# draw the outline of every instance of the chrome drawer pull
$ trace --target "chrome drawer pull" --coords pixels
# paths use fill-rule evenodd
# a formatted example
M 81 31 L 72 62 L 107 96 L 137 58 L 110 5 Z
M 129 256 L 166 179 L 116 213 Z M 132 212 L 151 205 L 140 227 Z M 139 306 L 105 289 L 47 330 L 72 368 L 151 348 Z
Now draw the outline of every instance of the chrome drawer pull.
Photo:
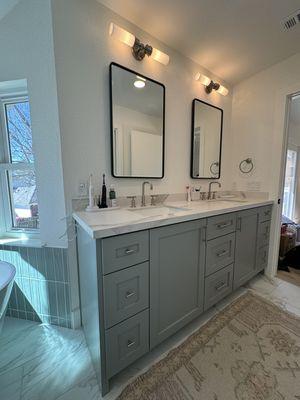
M 135 250 L 133 249 L 126 249 L 125 252 L 128 256 L 129 255 L 135 252 Z
M 127 291 L 125 296 L 127 299 L 135 295 L 135 292 L 131 291 Z
M 226 287 L 227 285 L 227 283 L 226 282 L 222 282 L 220 283 L 215 286 L 215 290 L 219 291 L 220 290 Z
M 128 340 L 127 344 L 127 348 L 131 348 L 134 344 L 135 346 L 135 341 Z
M 227 254 L 228 254 L 228 250 L 224 250 L 216 254 L 218 256 L 216 257 L 221 257 Z
M 217 228 L 221 229 L 231 225 L 231 221 L 228 222 L 224 223 L 222 223 L 217 225 Z

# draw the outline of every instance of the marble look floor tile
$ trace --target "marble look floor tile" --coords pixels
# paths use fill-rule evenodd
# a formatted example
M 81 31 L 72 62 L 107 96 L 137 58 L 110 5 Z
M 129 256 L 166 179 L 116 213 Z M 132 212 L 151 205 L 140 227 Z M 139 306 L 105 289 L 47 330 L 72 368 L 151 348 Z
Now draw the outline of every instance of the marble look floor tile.
M 68 390 L 61 395 L 56 398 L 56 400 L 100 400 L 102 399 L 99 388 L 98 383 L 93 370 L 90 375 L 90 376 L 80 381 L 75 385 L 74 385 Z
M 257 277 L 253 278 L 250 282 L 245 285 L 245 287 L 253 290 L 263 295 L 268 295 L 270 294 L 279 286 L 280 282 L 279 283 L 277 279 L 272 280 L 263 275 L 258 275 Z
M 74 351 L 77 345 L 77 341 L 78 331 L 73 331 L 68 329 L 42 324 L 31 322 L 29 325 L 27 320 L 24 325 L 24 329 L 14 329 L 6 330 L 6 332 L 10 332 L 10 334 L 4 333 L 0 338 L 0 349 L 5 349 L 0 358 L 0 374 L 8 371 L 36 358 L 45 357 L 46 353 L 56 354 L 61 348 L 65 348 L 70 352 Z M 5 321 L 4 327 L 6 324 L 6 319 Z
M 81 335 L 81 340 L 76 340 L 76 344 L 74 343 L 70 344 L 66 341 L 56 349 L 46 353 L 24 364 L 23 386 L 22 393 L 22 400 L 54 400 L 59 396 L 78 384 L 83 381 L 94 375 L 90 357 L 84 339 L 83 335 Z M 49 387 L 50 391 L 44 389 Z
M 22 379 L 23 373 L 23 367 L 19 367 L 14 369 L 13 369 L 1 375 L 0 376 L 0 399 L 3 400 L 20 400 L 21 398 Z

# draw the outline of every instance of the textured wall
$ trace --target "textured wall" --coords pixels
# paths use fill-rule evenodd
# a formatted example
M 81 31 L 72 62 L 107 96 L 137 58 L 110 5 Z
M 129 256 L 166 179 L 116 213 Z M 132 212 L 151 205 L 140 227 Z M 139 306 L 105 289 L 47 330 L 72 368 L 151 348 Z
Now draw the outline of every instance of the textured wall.
M 7 315 L 18 318 L 44 322 L 71 328 L 70 295 L 70 287 L 67 260 L 67 250 L 56 248 L 33 248 L 4 246 L 0 246 L 0 260 L 10 262 L 15 266 L 17 270 L 15 282 L 9 303 Z

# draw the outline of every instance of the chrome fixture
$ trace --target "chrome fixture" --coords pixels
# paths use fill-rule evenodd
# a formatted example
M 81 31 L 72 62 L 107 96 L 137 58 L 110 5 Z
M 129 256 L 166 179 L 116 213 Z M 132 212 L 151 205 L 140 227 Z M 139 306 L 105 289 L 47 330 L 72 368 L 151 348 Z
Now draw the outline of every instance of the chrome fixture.
M 210 78 L 200 73 L 197 73 L 195 77 L 195 79 L 205 86 L 205 90 L 208 94 L 212 92 L 212 90 L 214 90 L 220 94 L 224 96 L 226 96 L 229 92 L 229 90 L 225 87 L 216 82 L 215 82 Z
M 219 182 L 213 181 L 209 183 L 208 199 L 209 200 L 213 199 L 212 198 L 212 193 L 211 188 L 213 184 L 217 184 L 220 189 L 221 185 Z
M 145 195 L 145 186 L 148 185 L 150 186 L 150 190 L 153 190 L 153 186 L 151 182 L 147 181 L 146 181 L 142 183 L 142 192 L 141 203 L 141 207 L 145 207 L 146 206 Z
M 156 202 L 158 197 L 157 195 L 151 195 L 151 201 L 150 205 L 152 206 L 156 206 Z
M 143 60 L 146 55 L 163 64 L 166 65 L 169 63 L 169 56 L 166 54 L 148 44 L 144 44 L 137 38 L 131 33 L 113 23 L 110 23 L 109 30 L 109 34 L 132 48 L 132 53 L 135 59 L 139 61 Z
M 131 199 L 131 203 L 130 207 L 132 208 L 135 208 L 136 206 L 136 196 L 127 196 L 128 199 Z
M 249 173 L 253 170 L 254 166 L 252 158 L 247 158 L 243 160 L 242 160 L 239 165 L 239 169 L 243 174 Z

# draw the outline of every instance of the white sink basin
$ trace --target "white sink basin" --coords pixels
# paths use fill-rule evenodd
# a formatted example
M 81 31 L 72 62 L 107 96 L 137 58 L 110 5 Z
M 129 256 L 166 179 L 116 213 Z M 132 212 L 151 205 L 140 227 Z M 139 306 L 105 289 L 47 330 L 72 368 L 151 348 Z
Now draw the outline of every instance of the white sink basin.
M 245 203 L 249 201 L 246 199 L 227 198 L 216 198 L 218 199 L 206 200 L 209 202 L 230 202 L 241 203 Z
M 107 210 L 101 211 L 101 210 L 91 213 L 85 213 L 84 219 L 87 224 L 91 226 L 107 226 L 123 224 L 134 222 L 136 222 L 146 217 L 142 216 L 144 215 L 140 215 L 130 212 L 127 210 L 117 209 L 119 210 Z
M 129 212 L 135 215 L 139 215 L 144 217 L 145 218 L 152 217 L 171 216 L 176 215 L 176 214 L 187 210 L 187 208 L 176 207 L 158 206 L 160 207 L 151 206 L 153 207 L 148 207 L 138 208 L 128 209 Z

